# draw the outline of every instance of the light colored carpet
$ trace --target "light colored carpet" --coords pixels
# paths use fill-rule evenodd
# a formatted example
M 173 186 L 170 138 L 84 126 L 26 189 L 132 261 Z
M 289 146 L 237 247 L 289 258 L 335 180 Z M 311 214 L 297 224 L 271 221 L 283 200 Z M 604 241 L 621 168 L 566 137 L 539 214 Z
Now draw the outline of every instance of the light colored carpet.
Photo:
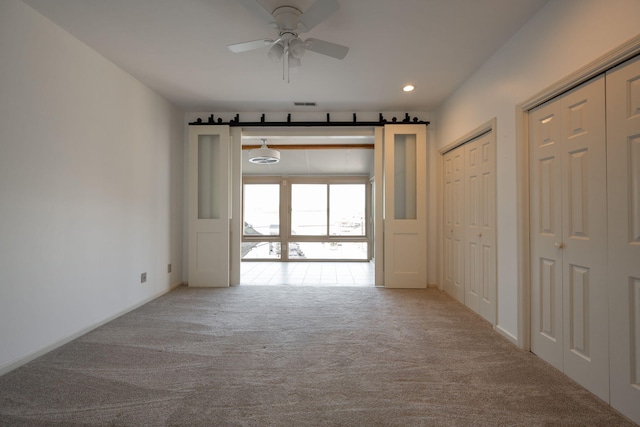
M 21 426 L 121 425 L 248 426 L 295 426 L 320 425 L 369 426 L 515 426 L 568 425 L 619 426 L 632 425 L 603 402 L 530 353 L 520 351 L 493 331 L 483 320 L 438 290 L 395 290 L 355 287 L 241 287 L 220 289 L 197 289 L 182 287 L 0 378 L 0 425 Z

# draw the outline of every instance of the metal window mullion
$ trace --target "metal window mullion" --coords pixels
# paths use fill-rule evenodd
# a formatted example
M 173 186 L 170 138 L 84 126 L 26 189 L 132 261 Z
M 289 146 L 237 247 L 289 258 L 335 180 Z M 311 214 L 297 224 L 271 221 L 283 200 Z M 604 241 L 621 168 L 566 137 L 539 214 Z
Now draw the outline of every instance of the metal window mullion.
M 280 220 L 282 224 L 282 228 L 280 233 L 281 253 L 281 261 L 289 261 L 289 245 L 291 234 L 291 209 L 292 205 L 291 200 L 292 195 L 291 188 L 291 183 L 286 179 L 282 177 L 280 184 L 281 184 L 280 199 Z
M 326 234 L 325 232 L 327 240 L 330 236 L 330 185 L 328 182 L 326 185 L 327 192 L 326 190 Z

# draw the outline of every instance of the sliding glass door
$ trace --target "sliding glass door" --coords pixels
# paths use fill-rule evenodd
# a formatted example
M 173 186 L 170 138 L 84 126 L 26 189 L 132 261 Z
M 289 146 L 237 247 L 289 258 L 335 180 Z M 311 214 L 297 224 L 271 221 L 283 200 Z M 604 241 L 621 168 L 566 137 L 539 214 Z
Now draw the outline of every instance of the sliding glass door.
M 355 260 L 367 261 L 371 259 L 370 218 L 370 186 L 368 177 L 288 177 L 284 178 L 262 177 L 245 177 L 243 197 L 244 230 L 242 260 Z

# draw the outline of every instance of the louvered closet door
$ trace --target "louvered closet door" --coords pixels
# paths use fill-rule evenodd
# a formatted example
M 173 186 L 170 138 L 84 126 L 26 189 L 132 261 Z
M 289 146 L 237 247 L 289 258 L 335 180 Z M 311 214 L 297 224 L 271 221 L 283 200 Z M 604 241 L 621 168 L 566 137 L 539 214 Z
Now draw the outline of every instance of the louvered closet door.
M 609 256 L 611 379 L 611 404 L 636 422 L 640 424 L 640 57 L 611 71 L 607 76 L 607 140 L 609 215 Z
M 604 77 L 599 77 L 536 109 L 530 116 L 531 178 L 531 220 L 532 351 L 563 371 L 572 378 L 603 399 L 608 401 L 608 325 L 607 280 L 606 153 Z
M 464 147 L 460 147 L 449 152 L 444 155 L 444 258 L 444 275 L 445 291 L 464 304 L 464 261 L 463 224 L 465 211 L 464 206 L 464 175 L 463 171 L 464 161 Z

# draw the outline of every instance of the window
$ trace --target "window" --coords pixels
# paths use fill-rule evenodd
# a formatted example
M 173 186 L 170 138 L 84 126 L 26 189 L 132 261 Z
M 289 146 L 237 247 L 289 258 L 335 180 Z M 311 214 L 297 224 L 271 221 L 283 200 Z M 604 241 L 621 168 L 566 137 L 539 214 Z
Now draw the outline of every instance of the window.
M 332 184 L 330 187 L 330 200 L 329 231 L 330 235 L 341 236 L 366 236 L 366 193 L 367 189 L 365 184 Z
M 243 193 L 244 201 L 244 235 L 280 235 L 280 184 L 245 184 Z
M 309 235 L 320 236 L 327 235 L 327 184 L 291 184 L 291 235 Z
M 297 177 L 277 178 L 277 184 L 272 177 L 245 177 L 244 188 L 244 208 L 243 259 L 318 260 L 370 260 L 370 237 L 367 222 L 369 207 L 370 184 L 367 177 Z

